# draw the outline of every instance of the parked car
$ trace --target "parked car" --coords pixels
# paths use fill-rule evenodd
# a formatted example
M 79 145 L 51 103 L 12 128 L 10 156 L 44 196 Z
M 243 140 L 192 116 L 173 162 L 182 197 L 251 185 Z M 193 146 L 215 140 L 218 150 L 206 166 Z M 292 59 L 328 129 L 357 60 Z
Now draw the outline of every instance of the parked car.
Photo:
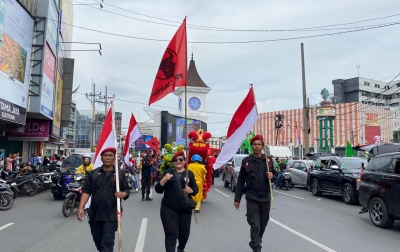
M 353 157 L 346 157 L 342 158 L 334 156 L 330 156 L 328 157 L 322 157 L 316 160 L 315 164 L 316 168 L 314 168 L 310 174 L 310 183 L 311 191 L 314 196 L 320 196 L 324 193 L 342 195 L 343 201 L 347 204 L 358 204 L 358 190 L 360 182 L 360 169 L 361 163 L 367 163 L 365 159 Z M 326 163 L 326 166 L 322 166 L 321 162 Z
M 240 169 L 242 162 L 243 159 L 249 155 L 247 154 L 235 154 L 231 161 L 227 163 L 224 167 L 223 179 L 225 188 L 226 187 L 230 187 L 233 193 L 234 191 L 235 193 L 237 182 L 237 180 L 239 175 Z
M 67 187 L 68 184 L 73 181 L 73 176 L 76 170 L 83 162 L 83 156 L 87 153 L 74 153 L 66 158 L 64 162 L 61 164 L 60 171 L 55 174 L 52 178 L 53 182 L 53 185 L 51 189 L 54 199 L 62 199 L 69 191 Z M 94 157 L 95 153 L 90 153 L 91 157 L 92 157 L 91 162 L 94 163 Z
M 376 226 L 382 228 L 389 228 L 393 225 L 395 220 L 400 220 L 400 152 L 393 153 L 389 153 L 376 156 L 372 158 L 366 167 L 364 173 L 361 177 L 361 180 L 359 194 L 359 200 L 362 205 L 368 209 L 371 222 Z
M 312 160 L 293 160 L 288 163 L 290 170 L 292 182 L 294 185 L 305 186 L 303 187 L 308 187 L 309 183 L 309 176 L 314 166 L 314 161 Z

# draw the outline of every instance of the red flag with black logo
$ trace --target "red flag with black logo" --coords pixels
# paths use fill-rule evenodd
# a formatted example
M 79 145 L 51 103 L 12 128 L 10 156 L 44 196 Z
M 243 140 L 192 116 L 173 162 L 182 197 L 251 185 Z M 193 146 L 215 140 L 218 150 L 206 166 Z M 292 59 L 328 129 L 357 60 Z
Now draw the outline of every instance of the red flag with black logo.
M 158 151 L 160 143 L 157 137 L 153 137 L 153 138 L 145 142 L 146 145 L 148 145 L 158 153 Z
M 186 17 L 182 24 L 179 28 L 170 42 L 167 48 L 164 53 L 158 70 L 156 76 L 149 101 L 149 106 L 157 101 L 162 99 L 168 94 L 174 92 L 176 87 L 182 87 L 186 86 L 187 74 L 187 46 L 186 23 Z

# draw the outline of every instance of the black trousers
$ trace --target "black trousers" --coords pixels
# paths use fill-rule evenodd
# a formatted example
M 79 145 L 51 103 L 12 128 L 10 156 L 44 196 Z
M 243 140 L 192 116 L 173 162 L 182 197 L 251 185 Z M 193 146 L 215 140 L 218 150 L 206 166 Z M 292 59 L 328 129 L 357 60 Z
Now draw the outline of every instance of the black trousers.
M 165 252 L 176 252 L 176 241 L 178 238 L 179 246 L 179 250 L 184 250 L 190 234 L 191 218 L 192 212 L 177 212 L 166 206 L 162 204 L 160 212 L 161 220 L 163 225 L 165 236 Z
M 149 176 L 143 177 L 143 175 L 141 181 L 142 191 L 142 195 L 145 195 L 145 192 L 148 197 L 150 193 L 151 181 L 151 176 Z
M 114 247 L 115 233 L 117 231 L 117 227 L 118 227 L 117 221 L 89 221 L 90 226 L 93 239 L 93 240 L 98 251 L 103 252 L 112 252 Z
M 247 200 L 247 215 L 246 213 L 248 223 L 250 226 L 250 234 L 251 240 L 249 244 L 252 249 L 261 248 L 262 238 L 269 219 L 270 206 L 270 202 L 260 202 L 252 200 Z

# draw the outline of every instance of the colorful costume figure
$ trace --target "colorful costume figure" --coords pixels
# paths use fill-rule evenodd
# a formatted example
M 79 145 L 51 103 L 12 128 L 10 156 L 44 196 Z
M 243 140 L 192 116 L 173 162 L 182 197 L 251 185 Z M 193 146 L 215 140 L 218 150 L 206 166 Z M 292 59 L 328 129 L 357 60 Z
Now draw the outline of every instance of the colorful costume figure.
M 192 164 L 191 162 L 188 166 L 188 170 L 192 171 L 195 177 L 196 183 L 197 186 L 199 191 L 198 192 L 195 196 L 192 196 L 192 198 L 197 204 L 195 208 L 195 212 L 198 213 L 200 212 L 201 203 L 203 200 L 203 184 L 205 180 L 207 172 L 206 168 L 205 167 L 202 163 L 202 158 L 197 154 L 196 154 L 192 156 L 191 160 Z
M 185 149 L 183 145 L 176 146 L 176 143 L 174 142 L 173 141 L 172 145 L 167 143 L 167 144 L 164 145 L 164 150 L 165 152 L 163 156 L 163 160 L 160 167 L 160 174 L 163 174 L 165 170 L 172 168 L 174 168 L 174 164 L 172 160 L 173 155 L 178 151 Z
M 193 155 L 198 154 L 202 159 L 203 164 L 204 164 L 207 171 L 206 178 L 203 184 L 203 195 L 204 201 L 207 197 L 207 192 L 211 189 L 212 185 L 213 167 L 209 161 L 208 152 L 209 146 L 209 142 L 208 142 L 212 135 L 208 132 L 204 132 L 201 128 L 197 132 L 193 131 L 189 132 L 188 137 L 191 141 L 189 144 L 189 152 L 187 160 L 191 160 Z

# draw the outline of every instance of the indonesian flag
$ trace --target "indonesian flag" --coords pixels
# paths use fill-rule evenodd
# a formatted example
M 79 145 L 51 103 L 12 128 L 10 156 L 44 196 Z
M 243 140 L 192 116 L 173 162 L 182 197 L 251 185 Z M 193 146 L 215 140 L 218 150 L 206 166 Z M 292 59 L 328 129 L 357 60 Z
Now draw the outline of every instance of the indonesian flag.
M 102 166 L 103 165 L 100 154 L 103 150 L 108 148 L 112 148 L 116 149 L 115 132 L 114 133 L 115 130 L 113 120 L 113 111 L 111 106 L 110 108 L 105 119 L 103 127 L 98 141 L 97 148 L 94 160 L 94 168 L 97 168 Z
M 158 150 L 160 143 L 157 137 L 153 137 L 153 138 L 145 142 L 145 144 L 150 146 L 151 148 L 155 150 L 156 153 L 158 153 Z
M 182 87 L 186 86 L 187 74 L 187 45 L 186 22 L 186 17 L 183 22 L 173 37 L 164 53 L 158 70 L 156 76 L 151 93 L 149 100 L 149 106 L 157 101 L 162 99 L 168 94 L 174 92 L 176 87 Z
M 258 121 L 258 115 L 254 93 L 252 85 L 247 95 L 237 110 L 234 114 L 229 126 L 227 134 L 227 139 L 213 167 L 215 169 L 217 169 L 223 165 L 231 159 L 236 153 L 241 145 L 247 134 Z
M 131 116 L 128 131 L 126 136 L 124 149 L 122 155 L 123 153 L 125 163 L 128 164 L 129 164 L 130 155 L 129 150 L 130 146 L 139 138 L 140 138 L 141 134 L 139 127 L 133 114 L 132 112 Z

